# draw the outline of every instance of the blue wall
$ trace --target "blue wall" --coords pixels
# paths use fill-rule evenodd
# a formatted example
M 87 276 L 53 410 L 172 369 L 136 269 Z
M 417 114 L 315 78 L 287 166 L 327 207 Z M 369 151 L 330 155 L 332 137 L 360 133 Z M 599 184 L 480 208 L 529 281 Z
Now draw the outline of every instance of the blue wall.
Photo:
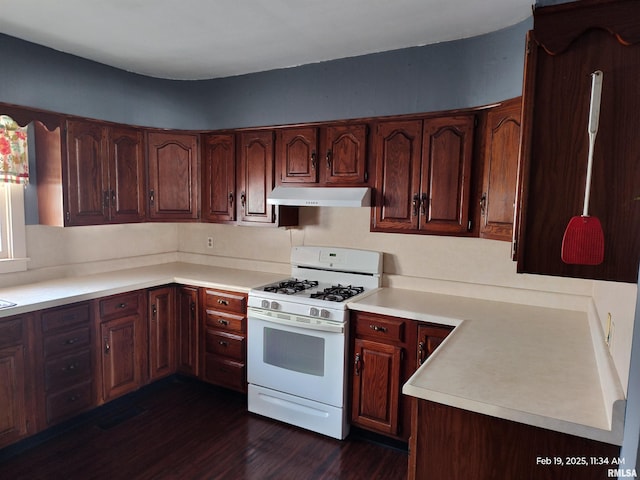
M 474 38 L 240 76 L 200 81 L 170 81 L 133 74 L 0 34 L 0 101 L 93 118 L 153 127 L 190 129 L 213 129 L 282 124 L 443 110 L 483 105 L 521 95 L 525 34 L 532 26 L 531 18 L 512 27 Z
M 485 105 L 521 95 L 526 31 L 532 28 L 532 17 L 514 26 L 473 38 L 331 61 L 240 76 L 199 81 L 172 81 L 137 75 L 0 34 L 0 101 L 57 112 L 135 125 L 165 128 L 207 130 L 309 122 L 446 110 Z M 25 203 L 27 224 L 38 224 L 36 190 L 33 184 L 27 188 Z M 30 172 L 37 174 L 33 165 Z

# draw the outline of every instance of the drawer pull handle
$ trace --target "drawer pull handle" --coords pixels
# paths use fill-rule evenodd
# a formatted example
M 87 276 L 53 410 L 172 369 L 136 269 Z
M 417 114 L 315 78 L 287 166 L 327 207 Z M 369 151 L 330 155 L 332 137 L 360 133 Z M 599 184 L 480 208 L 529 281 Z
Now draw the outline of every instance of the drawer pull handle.
M 67 402 L 71 403 L 76 401 L 80 399 L 80 396 L 78 395 L 74 395 L 67 398 Z
M 355 376 L 360 376 L 361 366 L 361 358 L 359 353 L 355 355 L 354 370 L 354 372 Z
M 227 300 L 222 299 L 218 299 L 217 302 L 218 304 L 227 306 L 229 305 L 229 301 Z
M 229 325 L 229 321 L 224 319 L 218 319 L 218 323 L 222 325 L 227 326 Z
M 127 307 L 127 304 L 125 303 L 121 303 L 117 305 L 118 310 L 119 309 L 123 309 Z
M 226 347 L 228 346 L 228 342 L 222 340 L 221 339 L 218 343 L 222 346 Z
M 387 328 L 385 327 L 380 326 L 371 324 L 370 327 L 372 329 L 377 332 L 387 333 Z
M 111 346 L 110 348 L 109 340 L 106 336 L 104 339 L 104 352 L 105 354 L 109 354 L 110 350 Z
M 70 345 L 74 344 L 79 341 L 79 338 L 77 337 L 72 337 L 74 338 L 67 339 L 64 343 L 68 345 Z
M 79 366 L 80 365 L 76 362 L 71 364 L 70 364 L 62 369 L 63 371 L 68 372 L 72 372 L 78 368 Z
M 426 359 L 426 346 L 424 342 L 420 341 L 418 344 L 418 365 L 422 365 Z

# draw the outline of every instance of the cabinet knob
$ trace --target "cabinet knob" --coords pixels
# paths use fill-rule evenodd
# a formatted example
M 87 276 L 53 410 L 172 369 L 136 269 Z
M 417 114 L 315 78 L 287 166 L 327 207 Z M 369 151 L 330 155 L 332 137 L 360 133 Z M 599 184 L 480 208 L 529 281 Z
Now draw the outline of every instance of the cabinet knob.
M 224 319 L 218 319 L 218 323 L 224 326 L 228 326 L 229 325 L 229 321 Z
M 426 359 L 426 352 L 425 343 L 421 341 L 418 344 L 418 365 L 422 365 Z
M 327 169 L 331 169 L 332 161 L 332 151 L 333 150 L 329 149 L 326 155 Z
M 426 193 L 422 193 L 421 198 L 421 212 L 423 216 L 426 216 L 428 203 L 429 203 L 429 200 Z
M 314 150 L 311 154 L 311 167 L 314 169 L 316 169 L 317 165 L 317 156 L 315 151 Z
M 233 192 L 229 192 L 228 198 L 229 200 L 229 206 L 232 207 L 234 202 L 234 196 Z
M 359 353 L 358 352 L 355 356 L 354 369 L 354 375 L 359 376 L 360 376 L 361 366 L 361 358 Z
M 388 328 L 380 326 L 372 324 L 369 327 L 373 330 L 377 332 L 386 333 Z
M 218 304 L 227 306 L 229 305 L 229 301 L 227 300 L 222 299 L 218 299 L 217 302 Z
M 154 206 L 155 198 L 155 193 L 153 189 L 151 191 L 150 189 L 149 197 L 150 205 L 153 206 Z
M 240 199 L 241 201 L 241 205 L 244 209 L 246 202 L 246 196 L 244 191 L 242 192 L 241 193 Z
M 221 340 L 220 339 L 219 343 L 221 346 L 226 347 L 228 346 L 228 342 Z
M 105 337 L 104 340 L 104 352 L 105 354 L 109 354 L 110 352 L 110 346 L 109 341 L 107 337 Z

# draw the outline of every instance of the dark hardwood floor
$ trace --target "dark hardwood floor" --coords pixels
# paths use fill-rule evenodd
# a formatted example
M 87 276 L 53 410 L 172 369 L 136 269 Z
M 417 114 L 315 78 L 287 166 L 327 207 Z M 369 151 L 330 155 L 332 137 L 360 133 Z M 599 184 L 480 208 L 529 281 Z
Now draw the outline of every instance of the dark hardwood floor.
M 376 443 L 354 432 L 344 441 L 339 441 L 246 412 L 246 396 L 182 378 L 172 377 L 94 411 L 77 421 L 0 451 L 0 478 L 39 480 L 195 479 L 308 480 L 312 479 L 389 480 L 407 478 L 407 451 Z

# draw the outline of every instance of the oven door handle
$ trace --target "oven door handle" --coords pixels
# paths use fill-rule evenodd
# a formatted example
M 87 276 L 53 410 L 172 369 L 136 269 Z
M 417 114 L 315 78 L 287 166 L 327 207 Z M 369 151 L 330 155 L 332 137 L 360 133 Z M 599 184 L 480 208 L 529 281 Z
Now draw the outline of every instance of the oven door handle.
M 253 307 L 247 307 L 248 323 L 252 318 L 275 324 L 303 329 L 313 330 L 340 334 L 344 333 L 344 324 L 309 317 L 283 313 L 278 313 Z M 295 320 L 297 318 L 303 319 L 301 321 Z

